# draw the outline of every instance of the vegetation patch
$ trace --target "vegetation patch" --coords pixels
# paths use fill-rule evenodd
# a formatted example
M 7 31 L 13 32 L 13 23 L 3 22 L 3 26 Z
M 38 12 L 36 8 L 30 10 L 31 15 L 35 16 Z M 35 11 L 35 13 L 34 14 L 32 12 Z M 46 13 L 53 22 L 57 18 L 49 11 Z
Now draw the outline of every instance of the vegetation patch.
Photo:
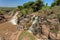
M 19 40 L 24 40 L 22 39 L 26 36 L 28 36 L 30 40 L 35 40 L 34 36 L 30 33 L 26 31 L 25 31 L 23 32 L 22 32 L 18 39 Z

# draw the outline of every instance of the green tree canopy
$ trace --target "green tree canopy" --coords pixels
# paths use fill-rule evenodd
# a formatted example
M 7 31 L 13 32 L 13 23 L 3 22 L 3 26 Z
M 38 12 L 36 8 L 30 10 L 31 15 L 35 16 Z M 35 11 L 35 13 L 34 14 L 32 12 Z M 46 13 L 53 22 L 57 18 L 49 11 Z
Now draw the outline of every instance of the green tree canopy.
M 28 8 L 32 6 L 32 5 L 35 3 L 31 1 L 23 4 L 24 8 Z
M 18 9 L 21 10 L 23 9 L 23 6 L 18 6 Z
M 59 6 L 60 4 L 60 0 L 54 0 L 54 1 L 51 6 L 52 6 L 52 7 L 56 5 Z
M 40 10 L 42 7 L 44 5 L 42 0 L 35 0 L 37 1 L 33 3 L 35 4 L 32 5 L 33 10 L 36 11 Z
M 41 6 L 45 6 L 44 5 L 42 0 L 36 0 L 35 2 L 31 1 L 23 4 L 22 6 L 18 6 L 18 9 L 23 12 L 20 13 L 27 14 L 28 12 L 31 13 L 32 11 L 35 12 L 41 9 L 43 7 Z

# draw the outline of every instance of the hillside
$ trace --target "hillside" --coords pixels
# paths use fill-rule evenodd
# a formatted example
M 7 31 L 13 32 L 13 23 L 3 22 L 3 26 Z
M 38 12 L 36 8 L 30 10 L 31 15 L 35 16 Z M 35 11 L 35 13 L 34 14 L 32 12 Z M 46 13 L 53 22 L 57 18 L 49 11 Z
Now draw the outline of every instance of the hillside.
M 58 6 L 53 7 L 52 9 L 45 9 L 45 10 L 40 10 L 36 12 L 34 12 L 30 14 L 27 14 L 28 15 L 22 16 L 22 17 L 18 17 L 17 23 L 18 23 L 18 25 L 13 25 L 13 24 L 11 24 L 9 21 L 1 24 L 0 24 L 0 29 L 1 31 L 0 32 L 2 32 L 2 34 L 0 33 L 1 36 L 3 35 L 3 37 L 6 37 L 6 40 L 10 39 L 8 37 L 13 36 L 11 35 L 13 33 L 17 32 L 17 31 L 20 32 L 19 30 L 22 30 L 23 29 L 23 30 L 28 30 L 29 33 L 31 30 L 32 33 L 36 38 L 35 38 L 37 40 L 37 39 L 41 39 L 42 40 L 42 37 L 43 39 L 50 39 L 53 40 L 53 39 L 55 40 L 55 39 L 60 39 L 60 19 L 59 19 L 59 15 L 60 15 L 59 13 L 60 12 L 60 9 L 59 9 L 60 7 Z M 9 31 L 10 36 L 9 35 L 4 36 L 6 34 L 7 30 Z M 18 25 L 20 25 L 18 26 Z M 1 26 L 3 26 L 1 27 Z M 23 28 L 21 29 L 21 28 Z M 5 33 L 4 32 L 5 32 Z M 10 34 L 11 33 L 11 34 Z M 4 34 L 4 35 L 3 34 Z M 18 35 L 18 34 L 17 35 Z M 7 38 L 8 38 L 8 39 Z
M 35 2 L 31 1 L 23 4 L 24 5 L 17 6 L 16 8 L 14 7 L 15 8 L 7 7 L 0 7 L 0 40 L 60 40 L 60 0 L 55 1 L 50 5 L 52 6 L 48 6 L 47 2 L 46 5 L 44 4 L 42 0 L 36 0 Z

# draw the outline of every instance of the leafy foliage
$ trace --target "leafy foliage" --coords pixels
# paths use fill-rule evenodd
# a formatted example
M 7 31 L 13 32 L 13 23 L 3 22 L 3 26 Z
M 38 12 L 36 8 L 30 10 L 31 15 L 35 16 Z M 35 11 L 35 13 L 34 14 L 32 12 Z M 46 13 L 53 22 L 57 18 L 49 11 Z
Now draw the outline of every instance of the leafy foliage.
M 51 6 L 52 6 L 52 7 L 56 5 L 59 6 L 60 4 L 60 0 L 54 0 L 54 1 Z
M 30 2 L 32 1 L 28 2 L 24 4 L 23 5 L 24 8 L 28 8 L 33 7 L 31 6 L 35 3 L 34 2 Z
M 44 5 L 42 0 L 37 0 L 33 5 L 32 7 L 34 11 L 35 12 L 41 9 L 43 7 L 41 6 L 45 6 Z
M 26 3 L 25 2 L 22 6 L 18 6 L 18 8 L 24 16 L 25 13 L 26 14 L 28 14 L 30 11 L 30 13 L 35 12 L 41 9 L 43 5 L 44 5 L 42 0 L 37 0 L 34 2 L 31 1 Z
M 18 6 L 19 10 L 22 10 L 23 8 L 23 6 Z

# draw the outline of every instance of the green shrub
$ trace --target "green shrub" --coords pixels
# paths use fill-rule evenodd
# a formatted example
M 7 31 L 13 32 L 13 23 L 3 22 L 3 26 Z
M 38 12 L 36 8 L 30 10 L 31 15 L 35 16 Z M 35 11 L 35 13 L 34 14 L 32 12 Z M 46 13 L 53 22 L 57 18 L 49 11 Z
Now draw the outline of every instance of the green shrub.
M 3 14 L 1 10 L 0 11 L 0 15 Z
M 35 40 L 34 36 L 30 33 L 26 31 L 25 31 L 20 34 L 22 35 L 20 35 L 18 40 L 22 40 L 25 36 L 27 36 L 31 39 L 29 40 Z
M 29 14 L 33 12 L 33 9 L 31 8 L 27 9 L 27 8 L 23 9 L 22 9 L 20 13 L 20 16 L 23 15 Z

